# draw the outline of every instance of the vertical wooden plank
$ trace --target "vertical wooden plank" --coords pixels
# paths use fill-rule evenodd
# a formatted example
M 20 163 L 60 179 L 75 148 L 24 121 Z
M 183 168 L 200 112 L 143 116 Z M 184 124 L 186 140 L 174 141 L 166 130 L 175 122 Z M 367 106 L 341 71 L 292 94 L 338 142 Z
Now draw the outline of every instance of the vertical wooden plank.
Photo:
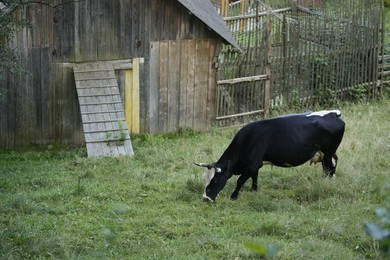
M 74 28 L 75 30 L 75 19 L 74 15 L 75 9 L 75 5 L 69 4 L 67 5 L 62 5 L 60 10 L 59 13 L 62 13 L 61 19 L 62 20 L 58 21 L 62 23 L 61 27 L 61 31 L 57 33 L 61 35 L 61 56 L 65 62 L 66 61 L 71 62 L 75 60 L 74 39 L 75 33 Z
M 157 0 L 151 0 L 151 16 L 150 21 L 151 19 L 150 36 L 150 41 L 156 41 L 159 37 L 160 28 L 162 21 L 161 15 L 161 11 L 160 4 L 161 6 L 161 1 Z
M 140 132 L 140 59 L 138 58 L 134 58 L 133 60 L 132 91 L 132 113 L 131 132 L 134 134 L 139 134 Z
M 149 130 L 152 135 L 158 133 L 159 127 L 159 118 L 158 120 L 159 112 L 159 95 L 160 75 L 160 71 L 159 67 L 160 63 L 160 49 L 159 42 L 151 42 L 150 47 L 150 65 L 149 78 L 150 82 L 149 97 L 149 105 L 148 109 L 149 113 Z
M 178 130 L 179 112 L 180 111 L 179 106 L 179 98 L 180 66 L 180 41 L 171 40 L 168 44 L 169 45 L 168 50 L 168 83 L 168 126 L 167 132 L 174 132 Z
M 185 113 L 186 121 L 186 126 L 190 128 L 194 128 L 194 109 L 195 99 L 194 101 L 195 95 L 195 84 L 196 62 L 196 40 L 189 40 L 188 43 L 188 50 L 187 48 L 188 58 L 187 62 L 188 68 L 188 73 L 186 86 L 187 92 L 186 94 L 187 96 L 186 115 Z
M 140 133 L 149 133 L 149 127 L 148 108 L 150 100 L 149 99 L 150 85 L 148 76 L 150 72 L 149 73 L 150 68 L 149 64 L 150 64 L 149 54 L 150 53 L 146 54 L 148 58 L 143 57 L 139 59 L 139 96 L 140 104 L 139 108 L 140 110 L 139 115 Z M 148 42 L 147 46 L 151 45 Z
M 74 86 L 74 81 L 73 72 L 71 67 L 67 67 L 63 66 L 63 75 L 61 99 L 62 104 L 60 114 L 60 124 L 62 129 L 61 131 L 62 135 L 61 138 L 63 142 L 68 143 L 73 143 L 74 129 L 74 122 L 77 120 L 73 111 L 75 110 L 74 106 L 77 99 L 73 91 L 77 91 Z
M 138 8 L 139 22 L 138 32 L 139 30 L 139 40 L 137 43 L 138 53 L 138 57 L 143 55 L 145 52 L 146 44 L 144 43 L 147 43 L 146 38 L 149 33 L 147 29 L 146 31 L 145 28 L 149 28 L 145 25 L 147 25 L 146 18 L 147 20 L 147 14 L 144 10 L 148 7 L 147 6 L 150 1 L 141 1 L 140 0 Z
M 125 77 L 125 100 L 124 104 L 125 112 L 126 123 L 129 129 L 129 132 L 132 132 L 132 126 L 133 108 L 132 104 L 133 84 L 133 71 L 131 70 L 126 70 L 124 71 Z
M 100 60 L 104 60 L 105 51 L 106 47 L 105 37 L 106 33 L 105 20 L 106 19 L 105 14 L 105 0 L 103 1 L 99 0 L 101 1 L 96 1 L 97 3 L 95 4 L 97 8 L 96 12 L 93 17 L 94 19 L 94 23 L 96 27 L 97 31 L 96 37 L 97 43 L 97 59 Z
M 134 134 L 140 134 L 140 101 L 139 96 L 140 98 L 139 89 L 139 59 L 133 59 L 133 70 L 126 70 L 125 73 L 126 90 L 125 91 L 125 105 L 126 123 L 128 127 L 130 132 Z
M 122 57 L 123 57 L 120 52 L 121 44 L 121 39 L 122 35 L 120 34 L 121 32 L 121 27 L 120 29 L 121 23 L 121 14 L 123 6 L 121 1 L 110 1 L 111 6 L 112 4 L 112 9 L 110 13 L 111 18 L 110 18 L 112 21 L 110 25 L 111 27 L 111 32 L 112 42 L 110 55 L 109 59 L 118 59 Z
M 5 79 L 3 78 L 5 80 L 0 80 L 0 148 L 2 148 L 6 147 L 6 141 L 8 137 L 8 130 L 7 132 L 8 126 L 8 116 L 7 118 L 8 111 L 9 101 L 7 98 L 6 85 L 8 82 L 8 77 L 6 77 L 4 72 L 4 74 L 0 75 L 0 77 L 5 77 Z
M 82 26 L 82 22 L 84 17 L 81 17 L 80 10 L 80 2 L 76 2 L 75 4 L 74 2 L 74 18 L 75 22 L 74 31 L 74 42 L 75 60 L 76 62 L 80 62 L 82 59 L 81 53 L 81 49 L 85 46 L 81 41 L 81 35 L 80 30 Z
M 159 91 L 159 132 L 167 132 L 168 128 L 168 88 L 169 56 L 169 46 L 168 41 L 160 41 L 160 55 L 159 74 L 160 78 Z
M 7 138 L 6 140 L 5 147 L 14 147 L 15 145 L 16 133 L 16 122 L 17 114 L 16 116 L 17 101 L 16 97 L 17 97 L 15 77 L 14 75 L 8 75 L 8 77 L 7 84 L 8 84 L 7 99 L 8 106 L 7 107 L 7 112 L 8 112 L 6 117 L 7 119 L 7 129 L 5 129 L 7 133 Z
M 15 75 L 10 75 L 12 84 L 10 89 L 13 89 L 13 94 L 12 101 L 13 99 L 11 110 L 13 114 L 11 117 L 12 121 L 11 123 L 11 127 L 10 131 L 13 131 L 13 138 L 10 143 L 16 146 L 22 146 L 23 144 L 25 134 L 23 130 L 26 126 L 28 127 L 30 126 L 25 123 L 30 121 L 25 119 L 26 113 L 30 113 L 31 109 L 28 102 L 29 96 L 28 88 L 27 87 L 29 82 L 22 80 L 22 76 L 19 74 L 13 74 Z M 36 132 L 32 128 L 31 133 Z M 30 131 L 26 133 L 27 135 Z
M 98 45 L 99 39 L 97 38 L 99 29 L 98 24 L 98 20 L 97 18 L 99 15 L 98 3 L 91 3 L 91 0 L 87 0 L 89 1 L 85 1 L 84 11 L 86 15 L 84 22 L 84 30 L 83 37 L 85 44 L 84 46 L 89 46 L 83 49 L 85 60 L 97 60 L 98 52 Z
M 41 130 L 40 128 L 41 133 L 42 143 L 47 143 L 50 138 L 50 109 L 49 102 L 50 90 L 52 83 L 51 77 L 52 73 L 51 66 L 52 68 L 51 61 L 51 52 L 52 48 L 42 48 L 41 59 L 41 101 L 42 99 L 41 106 Z
M 131 7 L 133 11 L 132 16 L 132 20 L 131 27 L 132 25 L 131 44 L 131 53 L 133 57 L 139 57 L 140 55 L 140 48 L 142 44 L 142 42 L 140 38 L 140 29 L 141 31 L 140 24 L 140 9 L 139 11 L 140 5 L 140 1 L 134 0 L 132 1 L 132 5 Z
M 41 133 L 42 129 L 42 90 L 41 86 L 42 80 L 42 70 L 41 72 L 42 59 L 41 61 L 42 56 L 41 54 L 42 52 L 40 48 L 33 48 L 30 50 L 31 54 L 31 63 L 33 64 L 31 69 L 32 73 L 32 85 L 30 86 L 32 90 L 31 96 L 26 101 L 30 103 L 31 101 L 31 111 L 27 112 L 28 118 L 25 119 L 31 122 L 29 122 L 30 127 L 30 131 L 27 133 L 31 135 L 26 136 L 26 140 L 35 140 L 35 143 L 41 143 L 42 139 Z
M 189 87 L 188 82 L 189 84 L 189 63 L 190 63 L 188 51 L 189 51 L 189 41 L 184 41 L 184 39 L 181 43 L 180 54 L 180 67 L 181 65 L 179 80 L 180 80 L 179 85 L 179 90 L 180 94 L 179 101 L 179 128 L 183 128 L 181 129 L 187 128 L 186 115 L 188 102 L 187 97 L 187 91 Z
M 142 26 L 144 26 L 139 29 L 143 32 L 142 45 L 141 53 L 143 53 L 144 57 L 148 57 L 149 45 L 151 38 L 151 33 L 152 27 L 151 29 L 152 23 L 151 25 L 152 19 L 152 15 L 151 11 L 152 5 L 151 1 L 141 1 L 144 3 L 143 10 L 143 15 L 144 21 Z M 141 61 L 141 70 L 143 70 L 143 64 Z M 146 31 L 145 28 L 149 28 Z
M 215 105 L 216 107 L 216 100 L 215 96 L 216 92 L 216 78 L 217 74 L 215 64 L 217 62 L 218 56 L 218 50 L 217 46 L 219 45 L 219 41 L 214 39 L 215 40 L 210 40 L 209 57 L 209 66 L 208 64 L 209 71 L 208 75 L 207 98 L 207 104 L 206 108 L 207 112 L 206 126 L 209 128 L 215 120 L 216 116 L 215 112 L 216 110 Z
M 269 114 L 271 94 L 271 59 L 270 61 L 272 49 L 271 36 L 272 31 L 271 28 L 271 8 L 269 5 L 267 8 L 267 37 L 268 39 L 266 49 L 267 47 L 265 71 L 269 78 L 267 79 L 265 83 L 264 102 L 263 107 L 264 105 L 264 117 L 266 117 L 267 118 Z M 293 6 L 296 2 L 296 0 L 292 1 Z
M 203 130 L 206 128 L 207 108 L 207 84 L 209 69 L 208 62 L 209 64 L 209 44 L 210 44 L 208 40 L 198 40 L 196 48 L 196 58 L 195 79 L 194 110 L 194 130 Z
M 62 88 L 63 76 L 63 66 L 61 63 L 57 63 L 55 67 L 55 78 L 53 94 L 53 106 L 52 110 L 53 118 L 53 137 L 61 143 L 62 141 L 61 113 L 62 109 L 62 92 L 63 86 Z

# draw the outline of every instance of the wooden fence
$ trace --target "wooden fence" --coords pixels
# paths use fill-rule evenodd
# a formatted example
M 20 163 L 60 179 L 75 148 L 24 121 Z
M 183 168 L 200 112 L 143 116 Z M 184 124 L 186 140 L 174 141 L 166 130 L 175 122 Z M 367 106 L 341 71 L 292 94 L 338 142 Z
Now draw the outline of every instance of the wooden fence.
M 388 33 L 386 33 L 383 37 L 384 39 L 383 54 L 384 55 L 380 57 L 380 62 L 378 70 L 378 72 L 380 76 L 380 80 L 382 84 L 389 84 L 390 82 L 390 34 Z
M 366 99 L 378 96 L 383 88 L 380 79 L 379 58 L 382 54 L 383 33 L 382 6 L 381 1 L 372 0 L 364 1 L 297 1 L 270 1 L 272 6 L 267 6 L 264 1 L 254 0 L 228 1 L 222 0 L 217 7 L 232 31 L 235 38 L 243 50 L 242 54 L 227 46 L 223 47 L 218 75 L 217 110 L 217 119 L 236 118 L 247 122 L 249 115 L 258 117 L 267 112 L 269 107 L 292 105 L 310 108 L 314 106 L 333 107 L 339 100 Z M 270 88 L 266 87 L 266 81 L 270 79 Z M 237 78 L 246 78 L 252 80 L 233 80 Z

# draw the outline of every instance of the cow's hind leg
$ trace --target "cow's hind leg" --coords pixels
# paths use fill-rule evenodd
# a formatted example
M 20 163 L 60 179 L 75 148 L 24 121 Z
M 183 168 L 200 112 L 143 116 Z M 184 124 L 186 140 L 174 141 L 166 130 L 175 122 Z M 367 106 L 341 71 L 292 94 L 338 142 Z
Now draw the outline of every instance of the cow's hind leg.
M 338 158 L 336 154 L 335 153 L 333 154 L 325 154 L 324 157 L 322 161 L 323 171 L 326 176 L 331 177 L 333 177 L 337 176 L 335 174 L 337 164 L 337 160 Z

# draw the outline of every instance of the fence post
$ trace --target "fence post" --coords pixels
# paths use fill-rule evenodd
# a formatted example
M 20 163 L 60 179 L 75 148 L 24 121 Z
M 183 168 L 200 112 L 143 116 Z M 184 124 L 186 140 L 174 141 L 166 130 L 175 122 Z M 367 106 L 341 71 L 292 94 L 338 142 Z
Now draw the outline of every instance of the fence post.
M 270 56 L 272 51 L 271 34 L 271 8 L 269 4 L 267 6 L 267 38 L 266 36 L 267 44 L 267 54 L 266 61 L 265 72 L 267 76 L 267 80 L 265 81 L 264 100 L 264 116 L 266 119 L 269 115 L 270 110 L 271 92 L 271 67 Z
M 221 0 L 221 16 L 226 17 L 228 16 L 229 2 L 228 0 Z

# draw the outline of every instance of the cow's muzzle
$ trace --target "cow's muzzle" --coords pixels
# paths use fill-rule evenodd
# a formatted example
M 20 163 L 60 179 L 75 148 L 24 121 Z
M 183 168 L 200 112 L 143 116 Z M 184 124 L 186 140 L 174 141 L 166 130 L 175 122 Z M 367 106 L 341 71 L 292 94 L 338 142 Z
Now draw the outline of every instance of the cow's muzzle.
M 204 202 L 209 202 L 213 203 L 216 201 L 214 200 L 213 200 L 205 194 L 204 193 L 202 197 Z

